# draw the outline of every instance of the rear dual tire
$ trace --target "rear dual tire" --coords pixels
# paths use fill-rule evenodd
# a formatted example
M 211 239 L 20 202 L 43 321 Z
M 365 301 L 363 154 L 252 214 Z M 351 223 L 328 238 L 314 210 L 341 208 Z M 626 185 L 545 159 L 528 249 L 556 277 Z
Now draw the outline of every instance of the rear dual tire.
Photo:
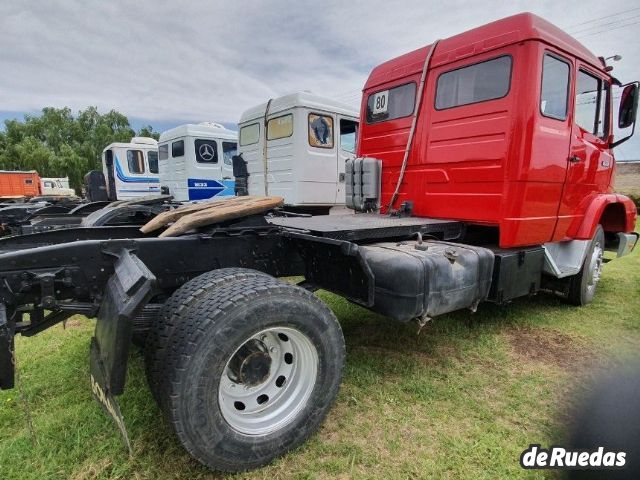
M 167 300 L 155 322 L 149 330 L 145 343 L 145 366 L 147 378 L 151 392 L 158 403 L 162 405 L 165 396 L 160 393 L 165 390 L 171 363 L 175 355 L 169 355 L 170 351 L 176 348 L 177 344 L 174 337 L 176 331 L 183 321 L 186 314 L 192 305 L 210 296 L 215 289 L 221 286 L 248 281 L 257 277 L 269 279 L 275 282 L 276 279 L 258 271 L 242 268 L 225 268 L 208 272 L 198 276 L 187 282 L 175 291 Z
M 193 289 L 203 292 L 196 296 L 174 321 L 161 355 L 147 355 L 153 362 L 148 372 L 157 372 L 157 361 L 166 364 L 161 373 L 166 379 L 152 378 L 163 410 L 184 447 L 199 461 L 216 470 L 235 472 L 259 467 L 303 443 L 320 425 L 335 400 L 341 380 L 345 356 L 344 340 L 337 320 L 328 307 L 306 290 L 279 281 L 267 275 L 233 269 L 225 283 L 224 271 L 217 271 L 216 280 L 210 287 Z M 186 283 L 180 295 L 190 288 Z

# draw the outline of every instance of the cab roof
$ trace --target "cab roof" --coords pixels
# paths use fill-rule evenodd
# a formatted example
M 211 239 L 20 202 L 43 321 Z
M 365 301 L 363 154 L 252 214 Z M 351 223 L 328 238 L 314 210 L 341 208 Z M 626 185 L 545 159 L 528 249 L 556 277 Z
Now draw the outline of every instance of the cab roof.
M 157 149 L 158 142 L 154 139 L 150 137 L 134 137 L 128 142 L 115 142 L 110 144 L 104 148 L 103 153 L 107 150 L 114 148 L 151 149 Z
M 508 45 L 528 40 L 538 40 L 554 46 L 604 72 L 601 60 L 575 39 L 565 32 L 551 23 L 532 13 L 522 13 L 495 21 L 442 40 L 438 44 L 431 61 L 431 66 L 435 67 L 467 57 Z M 422 71 L 425 56 L 431 47 L 431 44 L 390 60 L 375 67 L 372 71 L 365 85 L 364 90 L 372 87 L 417 73 Z
M 168 130 L 161 133 L 159 142 L 163 142 L 182 137 L 194 136 L 204 138 L 216 138 L 226 140 L 237 140 L 237 132 L 226 128 L 222 124 L 207 122 L 203 122 L 198 124 L 184 124 Z
M 269 116 L 277 113 L 297 107 L 302 107 L 340 114 L 356 118 L 359 116 L 358 111 L 350 106 L 329 98 L 317 95 L 307 91 L 299 92 L 272 99 L 269 108 Z M 268 101 L 257 106 L 251 108 L 242 113 L 238 124 L 242 124 L 252 120 L 265 117 L 264 116 Z

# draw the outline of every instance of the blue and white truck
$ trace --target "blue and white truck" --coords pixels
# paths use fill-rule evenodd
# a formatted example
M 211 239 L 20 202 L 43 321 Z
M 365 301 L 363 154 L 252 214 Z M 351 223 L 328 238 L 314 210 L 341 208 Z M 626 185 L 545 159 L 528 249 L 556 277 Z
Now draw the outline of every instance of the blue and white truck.
M 129 143 L 111 143 L 103 150 L 102 161 L 103 171 L 109 200 L 128 200 L 140 197 L 160 194 L 160 185 L 158 165 L 158 144 L 155 139 L 146 137 L 133 137 Z
M 222 124 L 206 122 L 202 123 L 181 125 L 161 133 L 159 143 L 159 168 L 160 184 L 164 193 L 172 195 L 177 201 L 193 201 L 209 199 L 214 197 L 233 196 L 235 183 L 233 175 L 232 158 L 237 152 L 237 132 L 227 129 Z

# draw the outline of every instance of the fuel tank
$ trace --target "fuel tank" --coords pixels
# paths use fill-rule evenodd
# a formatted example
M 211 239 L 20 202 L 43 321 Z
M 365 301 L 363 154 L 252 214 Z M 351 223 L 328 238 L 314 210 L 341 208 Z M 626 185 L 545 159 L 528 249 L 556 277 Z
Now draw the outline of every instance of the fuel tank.
M 493 251 L 481 247 L 441 241 L 407 241 L 398 243 L 387 242 L 360 246 L 360 252 L 373 273 L 375 280 L 374 304 L 372 310 L 400 321 L 408 321 L 417 317 L 432 317 L 465 308 L 475 309 L 478 303 L 487 299 L 491 284 L 494 261 Z

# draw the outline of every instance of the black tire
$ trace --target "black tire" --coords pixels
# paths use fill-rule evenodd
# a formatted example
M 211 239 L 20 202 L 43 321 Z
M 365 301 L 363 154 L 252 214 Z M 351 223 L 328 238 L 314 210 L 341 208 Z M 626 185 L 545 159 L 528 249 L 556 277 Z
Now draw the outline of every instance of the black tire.
M 156 401 L 160 402 L 159 392 L 162 384 L 166 379 L 166 370 L 169 366 L 165 362 L 167 348 L 171 347 L 170 341 L 178 324 L 182 321 L 182 317 L 193 303 L 205 297 L 211 295 L 213 290 L 220 286 L 243 281 L 249 278 L 260 277 L 277 281 L 276 279 L 259 271 L 242 268 L 223 268 L 205 273 L 194 278 L 184 284 L 173 293 L 165 303 L 155 322 L 151 325 L 144 342 L 145 366 L 146 374 L 149 387 Z
M 602 226 L 598 225 L 587 251 L 583 264 L 580 271 L 577 275 L 571 277 L 569 281 L 568 300 L 571 304 L 579 306 L 585 305 L 591 302 L 595 295 L 602 265 L 602 253 L 604 252 L 605 242 L 604 232 Z
M 168 354 L 174 356 L 168 382 L 164 382 L 165 411 L 181 443 L 198 460 L 212 469 L 229 472 L 243 471 L 261 466 L 303 443 L 320 425 L 335 400 L 341 381 L 345 357 L 344 339 L 338 322 L 331 310 L 312 294 L 301 288 L 259 277 L 253 277 L 245 281 L 219 287 L 212 294 L 197 301 L 186 313 L 171 340 L 176 346 Z M 313 374 L 297 374 L 293 372 L 308 372 L 305 362 L 292 366 L 290 388 L 283 394 L 286 402 L 297 395 L 296 381 L 304 382 L 308 397 L 289 406 L 283 420 L 264 434 L 248 434 L 233 426 L 221 403 L 223 389 L 232 386 L 243 387 L 242 383 L 234 385 L 228 373 L 233 361 L 247 344 L 267 331 L 272 332 L 285 331 L 305 339 L 317 354 L 314 358 L 299 354 L 300 359 L 313 358 Z M 283 409 L 274 395 L 274 401 L 256 409 L 257 416 L 264 415 L 268 422 L 276 408 Z M 268 369 L 275 369 L 278 354 L 287 363 L 296 363 L 294 358 L 283 355 L 284 349 L 271 348 L 266 355 L 274 358 Z M 268 371 L 256 388 L 273 388 L 273 371 Z M 224 399 L 227 413 L 230 408 L 228 401 Z

